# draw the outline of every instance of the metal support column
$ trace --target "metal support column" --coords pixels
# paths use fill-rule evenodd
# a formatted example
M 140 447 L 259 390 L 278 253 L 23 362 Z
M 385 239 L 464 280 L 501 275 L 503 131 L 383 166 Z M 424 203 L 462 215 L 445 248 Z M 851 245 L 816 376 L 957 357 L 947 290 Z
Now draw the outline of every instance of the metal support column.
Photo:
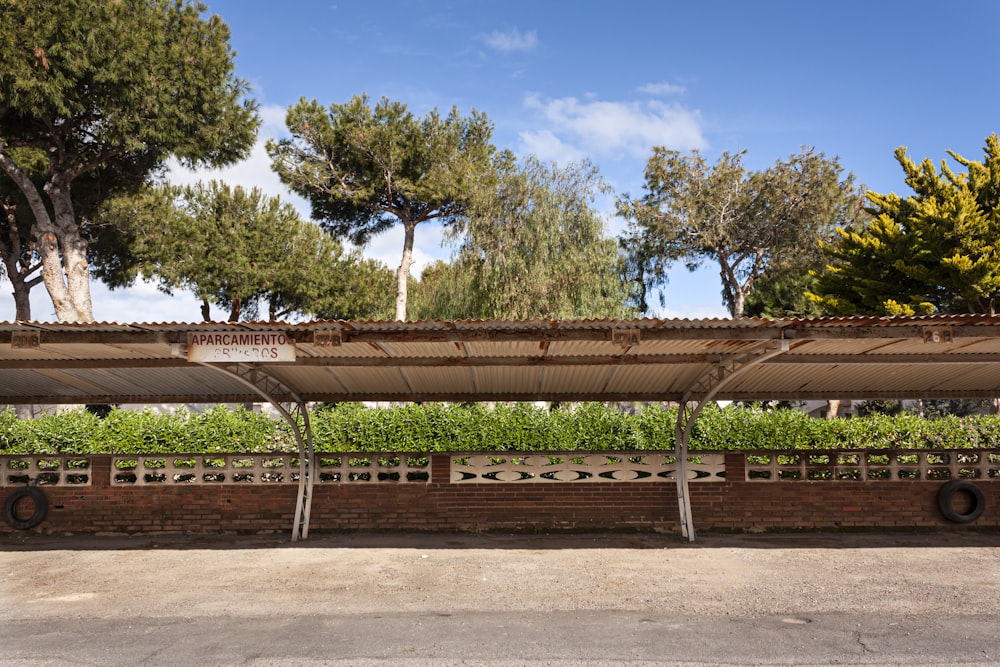
M 704 408 L 725 386 L 756 365 L 789 350 L 788 340 L 768 341 L 767 344 L 725 359 L 697 379 L 693 385 L 684 395 L 680 403 L 675 428 L 675 448 L 677 493 L 682 536 L 690 542 L 695 542 L 695 534 L 690 503 L 689 481 L 688 476 L 689 441 L 694 422 Z
M 201 363 L 201 365 L 224 372 L 234 377 L 254 391 L 275 408 L 291 427 L 297 443 L 299 454 L 299 477 L 298 492 L 291 541 L 308 538 L 308 533 L 314 482 L 315 456 L 311 425 L 306 404 L 298 395 L 280 380 L 268 374 L 265 369 L 253 364 L 221 364 Z

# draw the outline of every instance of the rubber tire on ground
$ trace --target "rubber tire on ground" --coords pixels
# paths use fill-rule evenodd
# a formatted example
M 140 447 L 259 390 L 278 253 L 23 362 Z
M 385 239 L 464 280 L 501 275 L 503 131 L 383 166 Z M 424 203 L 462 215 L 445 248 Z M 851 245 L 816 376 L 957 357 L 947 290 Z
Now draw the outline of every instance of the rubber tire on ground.
M 938 499 L 941 513 L 949 520 L 955 523 L 969 523 L 979 518 L 985 510 L 986 503 L 984 494 L 978 486 L 966 480 L 953 480 L 943 485 L 940 489 Z M 973 496 L 973 506 L 966 514 L 957 513 L 952 504 L 955 495 L 962 492 L 967 492 Z
M 48 507 L 48 500 L 44 493 L 38 488 L 25 486 L 17 489 L 7 497 L 4 506 L 4 518 L 11 527 L 20 530 L 25 530 L 33 528 L 41 523 L 46 515 Z M 28 518 L 19 518 L 16 513 L 16 506 L 23 497 L 30 497 L 34 504 L 34 511 Z

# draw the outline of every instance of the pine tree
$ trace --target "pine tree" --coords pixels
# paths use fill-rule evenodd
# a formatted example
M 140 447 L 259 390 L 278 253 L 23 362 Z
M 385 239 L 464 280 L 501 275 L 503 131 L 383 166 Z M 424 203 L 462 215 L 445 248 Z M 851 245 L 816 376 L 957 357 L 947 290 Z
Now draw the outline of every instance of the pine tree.
M 398 224 L 404 229 L 404 245 L 397 273 L 396 320 L 406 320 L 409 275 L 417 226 L 434 220 L 448 226 L 464 215 L 472 193 L 490 174 L 495 149 L 490 142 L 493 127 L 485 115 L 474 111 L 466 119 L 454 108 L 446 117 L 433 110 L 422 118 L 415 117 L 404 104 L 383 98 L 372 107 L 367 96 L 356 96 L 347 103 L 331 105 L 327 111 L 317 102 L 302 100 L 288 111 L 286 122 L 292 137 L 266 145 L 277 174 L 292 190 L 310 200 L 313 216 L 338 239 L 347 238 L 358 245 Z
M 917 165 L 908 156 L 904 146 L 894 152 L 905 174 L 905 183 L 914 191 L 909 197 L 871 192 L 867 194 L 873 219 L 865 226 L 839 228 L 837 240 L 825 247 L 830 259 L 825 269 L 817 274 L 817 283 L 809 296 L 829 313 L 841 315 L 865 314 L 894 315 L 970 312 L 995 314 L 1000 303 L 1000 137 L 994 134 L 987 138 L 982 162 L 970 160 L 949 150 L 951 158 L 968 171 L 956 173 L 942 160 L 939 171 L 928 158 Z
M 35 0 L 0 2 L 0 168 L 17 188 L 32 218 L 31 239 L 42 266 L 41 273 L 59 321 L 92 321 L 89 258 L 94 249 L 84 215 L 78 208 L 80 197 L 94 191 L 83 181 L 109 165 L 131 165 L 123 173 L 131 185 L 158 171 L 171 156 L 188 165 L 223 166 L 248 155 L 259 123 L 254 102 L 245 99 L 247 84 L 234 76 L 233 53 L 229 46 L 229 29 L 217 16 L 202 18 L 205 6 L 183 0 L 80 0 L 72 3 Z M 45 168 L 36 171 L 31 161 L 41 154 Z

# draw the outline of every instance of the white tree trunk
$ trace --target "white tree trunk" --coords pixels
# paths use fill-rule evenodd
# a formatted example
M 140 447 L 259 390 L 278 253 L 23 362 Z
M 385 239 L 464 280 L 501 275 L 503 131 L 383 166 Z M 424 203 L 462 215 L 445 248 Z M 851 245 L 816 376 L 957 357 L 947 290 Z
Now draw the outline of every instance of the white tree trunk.
M 745 296 L 741 287 L 736 283 L 736 288 L 733 292 L 732 313 L 733 318 L 741 318 L 744 316 L 745 304 Z
M 0 167 L 17 185 L 29 204 L 34 220 L 32 232 L 42 264 L 42 278 L 54 306 L 57 319 L 61 322 L 93 322 L 89 278 L 89 269 L 86 256 L 87 242 L 82 236 L 74 214 L 68 183 L 63 185 L 50 181 L 44 189 L 53 205 L 54 220 L 45 206 L 42 194 L 24 170 L 17 166 L 4 150 L 5 146 L 0 141 Z
M 57 185 L 50 181 L 45 190 L 52 202 L 59 245 L 62 255 L 62 274 L 60 282 L 64 279 L 71 306 L 66 312 L 66 318 L 59 316 L 60 321 L 89 322 L 93 321 L 89 266 L 87 258 L 88 242 L 83 237 L 77 220 L 72 202 L 69 184 Z
M 57 234 L 50 229 L 42 231 L 36 223 L 35 230 L 37 248 L 42 262 L 42 278 L 53 304 L 58 322 L 77 322 L 82 320 L 74 305 L 63 275 L 63 269 Z
M 404 246 L 403 253 L 400 265 L 397 271 L 397 290 L 395 319 L 398 321 L 406 321 L 407 302 L 408 278 L 410 269 L 413 263 L 413 250 L 415 231 L 415 224 L 406 224 L 404 227 L 405 231 L 404 238 Z

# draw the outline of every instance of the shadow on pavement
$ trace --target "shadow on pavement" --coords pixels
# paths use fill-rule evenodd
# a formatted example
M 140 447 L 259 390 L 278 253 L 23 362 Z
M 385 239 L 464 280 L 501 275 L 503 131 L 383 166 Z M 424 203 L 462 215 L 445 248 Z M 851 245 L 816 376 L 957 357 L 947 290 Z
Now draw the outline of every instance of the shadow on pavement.
M 216 550 L 261 549 L 379 549 L 500 549 L 523 550 L 598 549 L 788 549 L 805 548 L 846 549 L 1000 547 L 1000 530 L 964 531 L 805 532 L 749 534 L 700 534 L 695 543 L 686 542 L 680 536 L 651 533 L 558 533 L 536 534 L 482 533 L 374 532 L 312 533 L 308 539 L 292 542 L 288 534 L 252 535 L 159 535 L 125 536 L 43 535 L 31 532 L 0 534 L 0 551 L 56 551 L 183 549 Z

